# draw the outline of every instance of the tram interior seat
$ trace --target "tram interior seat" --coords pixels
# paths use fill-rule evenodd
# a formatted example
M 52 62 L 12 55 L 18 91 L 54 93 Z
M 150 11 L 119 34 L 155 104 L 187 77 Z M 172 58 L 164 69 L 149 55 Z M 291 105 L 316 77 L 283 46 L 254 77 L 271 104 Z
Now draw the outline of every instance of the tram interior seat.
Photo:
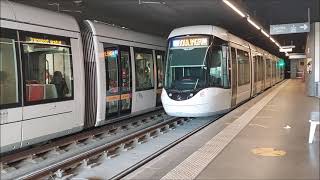
M 45 99 L 53 99 L 58 98 L 58 96 L 56 88 L 54 84 L 46 84 L 45 87 Z
M 43 100 L 44 98 L 44 93 L 45 85 L 41 84 L 27 84 L 26 87 L 26 100 L 29 101 L 36 101 Z

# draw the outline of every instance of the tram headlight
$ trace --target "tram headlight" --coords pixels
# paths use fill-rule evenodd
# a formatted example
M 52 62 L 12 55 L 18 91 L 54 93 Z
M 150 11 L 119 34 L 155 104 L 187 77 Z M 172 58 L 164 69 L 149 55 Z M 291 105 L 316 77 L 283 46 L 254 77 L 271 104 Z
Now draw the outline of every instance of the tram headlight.
M 168 96 L 171 97 L 172 97 L 172 93 L 169 93 Z

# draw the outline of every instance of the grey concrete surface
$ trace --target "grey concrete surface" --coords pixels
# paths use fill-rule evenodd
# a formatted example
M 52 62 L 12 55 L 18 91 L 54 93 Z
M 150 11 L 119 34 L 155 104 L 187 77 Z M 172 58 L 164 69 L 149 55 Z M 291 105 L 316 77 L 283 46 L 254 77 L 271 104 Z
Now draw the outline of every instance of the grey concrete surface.
M 319 99 L 314 97 L 307 97 L 304 92 L 304 84 L 299 80 L 291 80 L 288 85 L 281 90 L 258 114 L 243 131 L 239 133 L 237 137 L 226 147 L 219 156 L 215 159 L 198 175 L 197 179 L 319 179 L 319 127 L 318 127 L 313 144 L 308 144 L 309 121 L 310 112 L 315 111 L 319 111 Z M 260 156 L 252 153 L 251 150 L 258 147 L 261 148 L 273 148 L 285 151 L 286 155 L 278 157 L 270 157 Z M 283 128 L 288 125 L 292 128 Z
M 274 89 L 272 87 L 271 89 L 262 94 L 236 109 L 198 133 L 186 140 L 176 146 L 152 161 L 148 163 L 144 166 L 140 168 L 126 177 L 124 179 L 159 179 L 165 175 L 174 168 L 178 165 L 195 151 L 197 150 L 213 137 L 226 127 L 230 123 L 231 123 L 266 95 Z M 229 175 L 229 170 L 224 169 L 224 166 L 229 163 L 232 164 L 234 163 L 230 159 L 222 165 L 222 169 L 219 169 L 220 172 L 215 174 L 222 174 Z M 264 120 L 272 119 L 271 115 L 267 113 L 263 114 L 260 114 L 256 117 L 259 119 L 266 119 Z M 245 128 L 253 128 L 260 127 L 259 125 L 251 124 Z M 216 177 L 210 175 L 206 176 L 205 174 L 202 178 L 212 179 Z M 238 179 L 241 177 L 236 177 L 230 176 L 230 178 L 234 179 Z M 229 177 L 217 176 L 220 179 Z M 251 162 L 244 162 L 245 165 Z M 242 161 L 242 164 L 238 167 L 244 166 Z M 212 172 L 211 169 L 207 172 Z M 237 146 L 233 148 L 238 149 Z M 242 156 L 241 153 L 237 155 Z M 267 106 L 271 106 L 271 104 Z M 226 149 L 229 147 L 228 145 Z M 250 148 L 249 151 L 250 154 Z

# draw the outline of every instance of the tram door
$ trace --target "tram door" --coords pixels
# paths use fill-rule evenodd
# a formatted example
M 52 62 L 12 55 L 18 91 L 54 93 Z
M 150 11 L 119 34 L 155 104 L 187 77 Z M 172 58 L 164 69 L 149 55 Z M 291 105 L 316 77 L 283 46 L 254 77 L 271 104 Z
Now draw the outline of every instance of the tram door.
M 231 65 L 232 71 L 231 73 L 232 77 L 231 84 L 232 96 L 231 103 L 231 107 L 234 107 L 236 105 L 237 89 L 237 73 L 238 75 L 237 65 L 236 52 L 235 48 L 231 47 L 231 57 L 232 67 Z
M 130 56 L 130 51 L 129 47 L 121 46 L 116 47 L 111 47 L 105 48 L 106 84 L 106 119 L 123 115 L 131 113 L 132 95 L 131 69 Z
M 162 105 L 161 100 L 161 95 L 164 82 L 164 78 L 165 64 L 165 53 L 162 51 L 156 51 L 156 61 L 157 79 L 157 88 L 156 106 L 160 106 Z
M 254 65 L 253 72 L 254 72 L 253 75 L 254 73 L 253 79 L 254 77 L 253 86 L 253 94 L 254 96 L 257 92 L 257 86 L 258 78 L 258 74 L 260 70 L 259 68 L 258 70 L 258 56 L 254 55 L 256 56 L 253 56 L 253 67 Z

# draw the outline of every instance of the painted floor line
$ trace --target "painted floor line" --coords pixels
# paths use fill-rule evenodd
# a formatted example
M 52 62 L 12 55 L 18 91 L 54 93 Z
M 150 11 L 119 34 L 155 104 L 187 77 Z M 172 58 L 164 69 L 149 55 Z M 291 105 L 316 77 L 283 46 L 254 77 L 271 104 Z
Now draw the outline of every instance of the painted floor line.
M 160 179 L 163 180 L 170 179 L 195 179 L 205 168 L 209 164 L 240 132 L 244 127 L 246 127 L 253 118 L 276 96 L 281 89 L 287 85 L 290 80 L 288 80 L 275 89 L 266 96 L 237 119 L 223 130 L 215 136 L 209 141 L 195 152 L 192 154 L 177 166 Z

